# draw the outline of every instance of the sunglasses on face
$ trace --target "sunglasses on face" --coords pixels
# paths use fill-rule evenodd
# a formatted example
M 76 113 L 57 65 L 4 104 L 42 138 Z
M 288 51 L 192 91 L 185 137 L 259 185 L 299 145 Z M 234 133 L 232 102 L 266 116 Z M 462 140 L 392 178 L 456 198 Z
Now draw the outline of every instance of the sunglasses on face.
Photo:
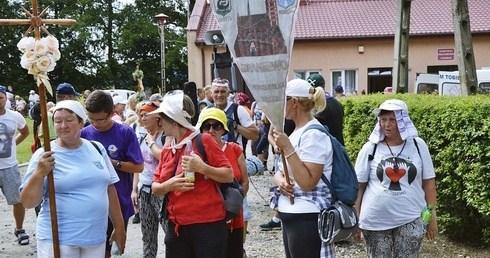
M 214 129 L 212 130 L 218 131 L 223 129 L 223 125 L 220 123 L 213 123 L 215 124 L 208 123 L 204 123 L 201 127 L 202 130 L 204 131 L 208 131 L 212 128 Z

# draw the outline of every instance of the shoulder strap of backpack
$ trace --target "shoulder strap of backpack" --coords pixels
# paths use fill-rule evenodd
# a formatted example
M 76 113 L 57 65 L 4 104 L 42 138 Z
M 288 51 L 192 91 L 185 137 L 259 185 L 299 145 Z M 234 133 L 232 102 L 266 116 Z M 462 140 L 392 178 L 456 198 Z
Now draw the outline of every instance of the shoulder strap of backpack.
M 311 129 L 316 129 L 324 133 L 328 136 L 329 136 L 331 141 L 333 141 L 334 137 L 330 135 L 329 131 L 328 130 L 325 126 L 317 124 L 312 124 L 305 128 L 305 129 L 302 134 Z M 328 187 L 332 196 L 332 202 L 334 199 L 334 191 L 333 186 L 330 181 L 326 178 L 326 176 L 322 173 L 321 179 Z M 301 138 L 301 136 L 298 142 L 298 147 L 300 146 Z
M 327 128 L 323 125 L 316 124 L 312 124 L 308 126 L 307 126 L 302 133 L 303 134 L 307 131 L 311 129 L 316 129 L 328 135 L 332 141 L 332 137 Z M 298 147 L 300 146 L 301 140 L 301 135 L 300 138 L 298 142 Z
M 202 138 L 202 133 L 200 133 L 195 137 L 195 141 L 197 150 L 201 156 L 203 161 L 207 164 L 208 164 L 208 161 L 204 146 L 203 147 Z
M 414 143 L 420 158 L 421 158 L 422 172 L 423 174 L 423 160 L 421 156 L 420 150 L 418 144 L 416 140 L 416 138 L 413 138 Z
M 232 103 L 230 107 L 225 111 L 225 113 L 227 117 L 227 125 L 229 129 L 228 133 L 227 134 L 228 138 L 227 141 L 230 142 L 236 142 L 238 137 L 239 136 L 235 136 L 234 123 L 240 124 L 239 123 L 237 108 L 238 105 L 236 103 Z
M 374 155 L 375 155 L 378 144 L 375 144 L 373 150 L 372 155 L 371 153 L 368 157 L 368 160 L 371 161 L 374 159 Z M 415 138 L 413 138 L 414 143 L 416 148 L 417 148 L 417 153 L 418 151 L 419 156 L 421 156 L 419 147 L 417 142 Z
M 368 155 L 368 161 L 372 161 L 374 158 L 377 148 L 378 144 L 375 144 L 373 150 L 372 154 Z M 418 153 L 421 158 L 421 155 L 420 150 L 418 144 L 416 140 L 416 138 L 413 138 L 414 143 Z M 422 170 L 423 168 L 423 161 L 422 163 Z
M 420 156 L 421 156 L 420 151 L 418 144 L 416 140 L 416 138 L 413 138 L 414 143 L 419 155 Z
M 94 141 L 90 141 L 91 144 L 96 148 L 100 155 L 102 155 L 102 152 L 99 147 Z
M 335 192 L 333 186 L 330 181 L 326 178 L 326 177 L 322 172 L 322 174 L 321 178 L 323 182 L 327 185 L 330 191 L 331 197 L 331 198 L 332 203 L 335 199 L 335 195 L 334 197 Z
M 374 158 L 377 148 L 378 144 L 376 143 L 374 146 L 372 154 L 368 155 L 368 161 L 372 161 Z
M 229 108 L 233 108 L 234 114 L 234 118 L 235 122 L 239 125 L 241 125 L 240 122 L 240 120 L 238 114 L 238 107 L 239 105 L 235 103 L 232 103 L 232 106 Z

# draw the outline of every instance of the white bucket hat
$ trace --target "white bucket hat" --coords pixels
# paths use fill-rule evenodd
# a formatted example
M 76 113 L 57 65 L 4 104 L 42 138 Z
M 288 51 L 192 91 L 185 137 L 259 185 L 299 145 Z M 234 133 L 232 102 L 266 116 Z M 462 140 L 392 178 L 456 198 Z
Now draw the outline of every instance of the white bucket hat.
M 168 93 L 164 96 L 159 108 L 154 111 L 148 113 L 148 115 L 158 115 L 159 113 L 163 113 L 182 126 L 194 132 L 189 135 L 189 136 L 182 140 L 181 140 L 179 144 L 175 143 L 175 138 L 172 142 L 171 147 L 174 149 L 180 149 L 186 143 L 187 139 L 191 139 L 195 137 L 200 131 L 195 128 L 186 118 L 192 118 L 187 112 L 183 110 L 183 103 L 184 95 L 183 91 L 179 90 L 175 90 Z
M 413 138 L 418 137 L 418 132 L 416 128 L 411 120 L 408 115 L 408 107 L 405 102 L 397 99 L 390 99 L 392 100 L 387 100 L 380 105 L 380 107 L 373 110 L 374 114 L 378 115 L 377 123 L 368 140 L 376 144 L 383 140 L 385 136 L 380 125 L 380 119 L 379 114 L 382 110 L 393 111 L 397 122 L 398 130 L 402 139 L 405 140 Z
M 377 108 L 373 110 L 373 113 L 377 115 L 381 112 L 381 110 L 393 111 L 402 110 L 406 112 L 408 115 L 408 108 L 405 102 L 402 101 L 397 99 L 391 99 L 385 101 Z

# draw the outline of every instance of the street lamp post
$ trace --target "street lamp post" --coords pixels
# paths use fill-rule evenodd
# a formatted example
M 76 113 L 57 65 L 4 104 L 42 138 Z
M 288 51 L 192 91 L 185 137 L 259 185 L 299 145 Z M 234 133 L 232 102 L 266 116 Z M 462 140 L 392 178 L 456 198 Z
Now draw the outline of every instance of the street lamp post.
M 164 29 L 166 20 L 170 17 L 162 13 L 159 14 L 154 17 L 158 20 L 159 25 L 159 29 L 161 42 L 161 82 L 162 94 L 166 94 L 166 84 L 165 65 L 165 40 L 164 36 L 165 32 Z

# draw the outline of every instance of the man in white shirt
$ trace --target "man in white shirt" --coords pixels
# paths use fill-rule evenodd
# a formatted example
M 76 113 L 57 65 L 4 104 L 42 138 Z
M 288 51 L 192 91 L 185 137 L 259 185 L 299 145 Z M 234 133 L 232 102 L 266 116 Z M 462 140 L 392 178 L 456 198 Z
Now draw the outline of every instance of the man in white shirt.
M 245 108 L 232 102 L 228 99 L 230 91 L 229 87 L 229 83 L 227 79 L 216 78 L 213 81 L 211 89 L 211 93 L 213 98 L 215 107 L 220 109 L 227 113 L 228 125 L 232 139 L 229 138 L 228 141 L 232 141 L 238 143 L 242 148 L 246 145 L 243 142 L 243 137 L 244 137 L 253 141 L 257 141 L 259 138 L 259 132 Z M 237 112 L 231 112 L 230 108 L 237 108 Z M 236 113 L 238 117 L 234 117 Z M 235 107 L 231 104 L 237 105 Z
M 32 89 L 29 93 L 29 99 L 28 97 L 29 103 L 29 109 L 33 107 L 32 106 L 37 102 L 40 101 L 39 95 L 33 90 Z
M 0 166 L 0 187 L 9 205 L 13 205 L 13 213 L 15 221 L 15 227 L 14 234 L 18 239 L 18 243 L 22 245 L 27 245 L 29 242 L 29 237 L 23 228 L 23 224 L 25 216 L 25 209 L 20 200 L 19 188 L 21 184 L 21 179 L 16 156 L 16 146 L 22 142 L 29 134 L 29 129 L 25 119 L 20 113 L 10 110 L 10 107 L 6 107 L 7 98 L 6 87 L 0 86 Z M 20 132 L 16 135 L 16 131 Z

